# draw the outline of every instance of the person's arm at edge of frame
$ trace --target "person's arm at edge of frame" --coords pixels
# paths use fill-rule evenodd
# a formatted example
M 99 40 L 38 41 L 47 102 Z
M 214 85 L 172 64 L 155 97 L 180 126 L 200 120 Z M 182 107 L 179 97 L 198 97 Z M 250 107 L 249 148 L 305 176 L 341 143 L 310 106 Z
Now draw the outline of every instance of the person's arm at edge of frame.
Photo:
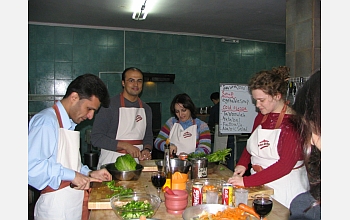
M 170 117 L 166 122 L 161 128 L 161 129 L 154 142 L 154 146 L 157 150 L 165 152 L 164 151 L 164 146 L 166 142 L 166 141 L 169 137 L 170 131 L 173 125 L 173 117 Z
M 207 124 L 203 121 L 197 118 L 195 118 L 197 126 L 198 124 L 197 130 L 197 134 L 200 134 L 197 136 L 195 153 L 203 152 L 207 154 L 210 154 L 211 152 L 211 136 L 209 128 Z

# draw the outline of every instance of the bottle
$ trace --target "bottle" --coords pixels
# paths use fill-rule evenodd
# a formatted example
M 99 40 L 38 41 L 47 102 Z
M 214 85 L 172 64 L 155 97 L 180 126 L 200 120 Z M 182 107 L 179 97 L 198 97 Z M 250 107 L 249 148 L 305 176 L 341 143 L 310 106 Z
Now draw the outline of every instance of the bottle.
M 166 182 L 162 188 L 164 192 L 164 188 L 166 187 L 169 187 L 171 190 L 172 186 L 172 174 L 170 162 L 170 142 L 168 138 L 167 140 L 164 149 L 164 155 L 163 168 L 166 174 Z

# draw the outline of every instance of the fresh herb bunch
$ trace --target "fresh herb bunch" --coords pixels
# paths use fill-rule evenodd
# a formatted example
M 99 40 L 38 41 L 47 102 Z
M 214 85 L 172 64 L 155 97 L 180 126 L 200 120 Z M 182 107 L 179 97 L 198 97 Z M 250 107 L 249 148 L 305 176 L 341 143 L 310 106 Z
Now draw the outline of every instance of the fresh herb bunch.
M 113 193 L 108 195 L 107 194 L 107 198 L 110 198 L 114 196 L 115 195 L 128 195 L 133 193 L 133 190 L 130 188 L 126 188 L 123 186 L 115 186 L 115 180 L 110 180 L 112 181 L 104 182 L 104 183 L 109 189 L 113 191 Z
M 225 163 L 226 161 L 226 157 L 230 156 L 231 154 L 232 149 L 230 148 L 225 149 L 219 150 L 215 152 L 210 154 L 206 154 L 202 152 L 197 153 L 193 153 L 195 152 L 189 154 L 187 159 L 190 160 L 194 158 L 199 158 L 204 157 L 208 159 L 208 162 L 216 162 Z
M 154 212 L 151 205 L 148 201 L 131 201 L 121 207 L 122 211 L 121 216 L 123 219 L 138 218 L 142 215 L 146 216 L 146 218 L 152 217 L 154 213 Z

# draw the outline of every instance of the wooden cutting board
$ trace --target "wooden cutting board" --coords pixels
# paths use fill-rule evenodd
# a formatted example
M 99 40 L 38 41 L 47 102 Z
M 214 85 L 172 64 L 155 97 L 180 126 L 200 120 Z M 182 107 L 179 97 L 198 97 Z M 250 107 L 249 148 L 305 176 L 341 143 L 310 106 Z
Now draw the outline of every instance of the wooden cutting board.
M 145 160 L 138 162 L 143 166 L 144 166 L 143 172 L 144 171 L 158 171 L 158 170 L 157 166 L 155 162 L 157 161 L 155 160 Z

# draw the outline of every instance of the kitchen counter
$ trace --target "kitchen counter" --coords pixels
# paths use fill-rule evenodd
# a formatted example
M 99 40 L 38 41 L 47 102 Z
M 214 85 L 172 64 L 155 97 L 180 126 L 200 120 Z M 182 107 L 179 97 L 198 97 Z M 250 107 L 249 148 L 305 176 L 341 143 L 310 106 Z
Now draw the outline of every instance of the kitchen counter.
M 110 220 L 118 219 L 117 217 L 111 208 L 107 199 L 103 199 L 96 204 L 96 198 L 102 199 L 98 192 L 101 192 L 101 187 L 96 188 L 92 188 L 89 201 L 90 216 L 89 220 L 101 220 L 112 219 Z M 117 185 L 123 185 L 130 188 L 133 188 L 135 192 L 144 192 L 152 194 L 157 194 L 156 188 L 152 185 L 150 175 L 151 177 L 151 172 L 143 171 L 138 181 L 119 181 Z M 281 220 L 288 219 L 289 214 L 289 210 L 284 206 L 278 202 L 274 200 L 273 208 L 271 213 L 267 216 L 267 220 Z M 216 172 L 208 175 L 208 178 L 214 178 L 226 180 L 232 176 L 233 172 L 225 166 L 219 165 Z M 165 219 L 182 219 L 182 215 L 175 215 L 167 213 L 164 202 L 162 202 L 156 213 L 152 218 Z M 251 206 L 252 201 L 253 200 L 249 199 L 247 204 Z M 189 197 L 188 207 L 192 205 Z M 164 195 L 165 194 L 161 193 L 162 200 L 164 200 Z M 269 190 L 265 188 L 261 190 Z M 105 198 L 104 195 L 102 197 Z

